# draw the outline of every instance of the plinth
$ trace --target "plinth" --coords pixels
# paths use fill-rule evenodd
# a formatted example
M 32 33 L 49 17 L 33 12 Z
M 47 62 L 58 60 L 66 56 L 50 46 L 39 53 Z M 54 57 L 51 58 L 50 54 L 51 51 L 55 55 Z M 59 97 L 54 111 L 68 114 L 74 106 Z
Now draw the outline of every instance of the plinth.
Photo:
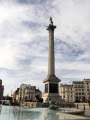
M 42 96 L 44 101 L 44 102 L 48 102 L 49 100 L 56 101 L 60 102 L 61 101 L 61 97 L 59 95 L 59 84 L 60 80 L 58 79 L 59 78 L 54 75 L 50 75 L 49 77 L 49 74 L 43 82 L 45 85 L 45 90 L 43 91 L 45 91 Z

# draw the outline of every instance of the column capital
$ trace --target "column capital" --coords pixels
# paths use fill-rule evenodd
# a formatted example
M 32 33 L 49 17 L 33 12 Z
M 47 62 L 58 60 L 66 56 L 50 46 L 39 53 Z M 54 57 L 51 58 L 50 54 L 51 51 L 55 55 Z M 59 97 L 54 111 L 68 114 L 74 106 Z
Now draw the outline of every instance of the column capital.
M 47 25 L 47 30 L 50 31 L 55 31 L 53 30 L 57 27 L 53 25 L 52 17 L 50 17 L 50 21 L 49 19 L 50 23 L 48 27 Z

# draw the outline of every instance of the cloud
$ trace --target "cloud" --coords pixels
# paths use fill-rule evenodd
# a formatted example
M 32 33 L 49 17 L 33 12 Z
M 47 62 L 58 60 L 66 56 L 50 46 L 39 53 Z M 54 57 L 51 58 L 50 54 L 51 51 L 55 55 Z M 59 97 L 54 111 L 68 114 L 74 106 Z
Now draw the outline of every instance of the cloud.
M 35 1 L 31 0 L 3 0 L 1 1 L 0 2 L 0 57 L 0 76 L 3 81 L 3 83 L 5 86 L 5 94 L 10 93 L 10 89 L 14 89 L 15 91 L 15 86 L 19 87 L 22 83 L 28 83 L 32 85 L 36 85 L 38 87 L 43 91 L 43 85 L 42 81 L 44 80 L 48 73 L 48 38 L 49 34 L 46 28 L 48 26 L 49 22 L 49 17 L 52 17 L 54 23 L 57 27 L 55 30 L 55 59 L 56 69 L 55 73 L 64 83 L 66 79 L 68 83 L 71 79 L 74 80 L 79 80 L 89 77 L 89 65 L 90 61 L 89 56 L 90 52 L 90 27 L 89 29 L 90 23 L 90 15 L 89 17 L 90 10 L 90 6 L 89 8 L 90 1 L 88 0 L 84 1 L 80 0 L 55 0 L 57 1 L 51 0 L 50 1 L 46 0 L 43 1 L 39 0 Z

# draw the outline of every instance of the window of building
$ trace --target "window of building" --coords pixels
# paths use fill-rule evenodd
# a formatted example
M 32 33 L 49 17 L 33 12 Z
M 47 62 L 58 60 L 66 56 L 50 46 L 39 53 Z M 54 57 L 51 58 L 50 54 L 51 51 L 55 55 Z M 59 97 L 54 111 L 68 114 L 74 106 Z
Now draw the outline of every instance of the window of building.
M 78 96 L 76 96 L 76 101 L 78 98 Z
M 89 89 L 86 90 L 89 91 Z
M 63 98 L 65 98 L 65 95 L 63 95 Z
M 79 100 L 81 100 L 81 97 L 79 97 Z

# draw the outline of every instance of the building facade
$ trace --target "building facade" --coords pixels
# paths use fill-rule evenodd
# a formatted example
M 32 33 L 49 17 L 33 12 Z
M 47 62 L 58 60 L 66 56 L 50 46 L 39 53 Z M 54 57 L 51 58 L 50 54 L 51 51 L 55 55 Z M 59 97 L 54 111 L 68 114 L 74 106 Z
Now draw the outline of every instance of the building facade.
M 2 100 L 3 99 L 4 87 L 2 84 L 2 80 L 0 78 L 0 100 Z
M 18 103 L 22 102 L 22 103 L 26 101 L 34 101 L 35 100 L 35 96 L 38 95 L 41 97 L 42 93 L 39 89 L 36 89 L 36 86 L 32 86 L 29 84 L 22 84 L 19 89 L 18 87 L 17 89 L 13 94 L 13 102 L 17 102 Z
M 90 79 L 85 79 L 82 81 L 74 81 L 73 80 L 72 85 L 61 84 L 59 88 L 59 92 L 60 96 L 66 101 L 73 102 L 77 101 L 75 102 L 84 102 L 90 100 Z
M 84 88 L 85 98 L 86 100 L 90 100 L 90 79 L 84 79 L 84 84 L 85 90 Z
M 85 101 L 85 88 L 84 81 L 73 81 L 74 95 L 74 101 L 78 101 L 76 102 L 81 101 Z
M 64 84 L 66 85 L 61 84 L 60 87 L 59 91 L 60 93 L 61 98 L 65 100 L 66 101 L 73 102 L 74 100 L 74 92 L 73 85 L 68 85 Z

